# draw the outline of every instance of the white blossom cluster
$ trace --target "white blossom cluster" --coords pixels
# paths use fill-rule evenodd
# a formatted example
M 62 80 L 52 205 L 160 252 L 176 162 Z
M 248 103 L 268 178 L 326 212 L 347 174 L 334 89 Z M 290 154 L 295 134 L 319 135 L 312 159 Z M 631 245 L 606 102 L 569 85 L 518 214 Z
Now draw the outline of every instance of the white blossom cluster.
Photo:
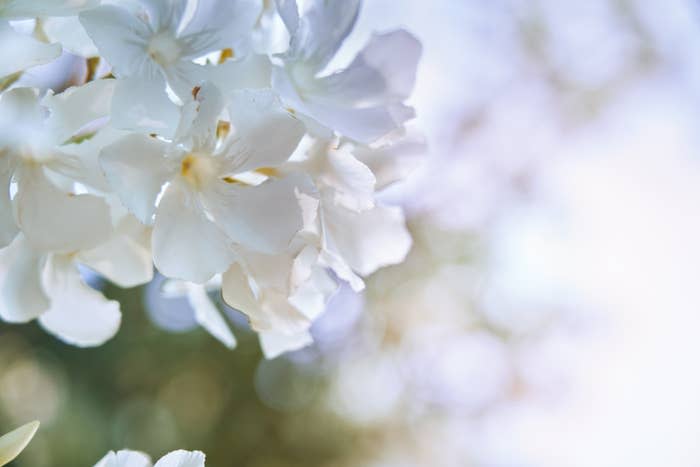
M 221 289 L 225 303 L 246 314 L 268 357 L 309 344 L 309 328 L 342 280 L 361 291 L 364 276 L 404 259 L 411 245 L 401 209 L 378 204 L 374 194 L 407 174 L 406 162 L 400 155 L 407 142 L 405 125 L 415 114 L 405 103 L 412 91 L 421 50 L 420 42 L 404 30 L 375 34 L 349 65 L 337 69 L 332 62 L 356 22 L 362 0 L 43 0 L 0 0 L 0 186 L 0 319 L 18 324 L 36 319 L 49 332 L 68 343 L 80 346 L 98 346 L 114 336 L 121 323 L 120 306 L 86 284 L 79 270 L 88 268 L 121 287 L 134 287 L 151 281 L 154 267 L 168 279 L 162 293 L 187 296 L 199 323 L 230 348 L 236 339 L 207 292 Z M 22 73 L 30 67 L 51 62 L 65 52 L 87 59 L 85 82 L 56 93 L 23 86 Z

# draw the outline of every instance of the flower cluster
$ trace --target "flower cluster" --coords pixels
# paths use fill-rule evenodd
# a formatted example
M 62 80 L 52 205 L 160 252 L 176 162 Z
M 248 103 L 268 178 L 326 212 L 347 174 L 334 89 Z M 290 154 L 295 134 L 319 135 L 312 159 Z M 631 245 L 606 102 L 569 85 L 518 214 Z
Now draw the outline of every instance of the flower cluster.
M 186 295 L 200 324 L 230 348 L 236 340 L 208 293 L 220 289 L 226 304 L 246 314 L 268 357 L 309 344 L 311 323 L 322 311 L 341 280 L 361 291 L 364 276 L 404 259 L 411 245 L 401 209 L 378 204 L 374 194 L 407 174 L 407 160 L 399 156 L 406 143 L 404 124 L 415 116 L 405 103 L 412 90 L 421 48 L 415 37 L 402 30 L 374 35 L 350 64 L 337 70 L 333 59 L 356 23 L 361 0 L 276 0 L 0 0 L 0 172 L 0 319 L 18 323 L 35 320 L 63 341 L 80 346 L 99 346 L 117 333 L 121 320 L 120 306 L 86 284 L 81 272 L 86 267 L 121 287 L 134 287 L 151 281 L 154 267 L 168 279 L 162 293 Z M 80 84 L 56 92 L 27 86 L 22 73 L 30 67 L 50 62 L 64 53 L 84 58 L 88 66 Z

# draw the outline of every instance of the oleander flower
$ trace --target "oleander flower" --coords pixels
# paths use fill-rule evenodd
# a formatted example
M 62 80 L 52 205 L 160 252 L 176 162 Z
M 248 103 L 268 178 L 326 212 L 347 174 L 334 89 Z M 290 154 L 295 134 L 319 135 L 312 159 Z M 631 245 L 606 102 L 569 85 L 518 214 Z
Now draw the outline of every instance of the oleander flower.
M 288 107 L 307 117 L 310 128 L 320 135 L 328 137 L 334 132 L 361 143 L 371 143 L 401 128 L 406 121 L 414 117 L 414 110 L 404 104 L 412 91 L 421 50 L 420 43 L 409 33 L 403 30 L 375 35 L 369 43 L 346 69 L 329 74 L 324 71 L 353 28 L 361 7 L 361 0 L 328 1 L 312 0 L 301 16 L 295 0 L 277 0 L 278 9 L 291 36 L 289 51 L 276 57 L 283 63 L 273 68 L 273 86 Z
M 238 244 L 255 251 L 274 253 L 284 250 L 303 223 L 295 191 L 297 181 L 292 177 L 280 180 L 268 180 L 258 184 L 247 183 L 243 176 L 249 172 L 270 170 L 288 160 L 303 135 L 303 125 L 279 105 L 274 95 L 264 91 L 247 91 L 236 94 L 229 104 L 230 121 L 219 121 L 225 105 L 222 95 L 214 86 L 205 85 L 197 91 L 198 114 L 189 125 L 182 126 L 176 141 L 168 142 L 136 134 L 128 136 L 105 148 L 100 158 L 107 177 L 125 206 L 145 224 L 153 224 L 153 257 L 156 267 L 167 277 L 202 283 L 227 270 L 235 258 L 233 243 Z
M 256 0 L 198 0 L 192 15 L 187 15 L 188 0 L 140 0 L 134 3 L 106 4 L 81 13 L 80 20 L 101 54 L 113 66 L 113 73 L 119 78 L 114 97 L 114 117 L 120 126 L 126 128 L 149 126 L 152 131 L 164 134 L 174 130 L 178 116 L 172 111 L 166 91 L 166 85 L 182 99 L 186 98 L 194 87 L 206 78 L 206 68 L 193 61 L 210 53 L 224 49 L 239 50 L 248 42 L 250 34 L 261 9 L 260 2 Z
M 220 292 L 225 302 L 247 316 L 268 359 L 312 343 L 311 328 L 343 280 L 360 292 L 368 275 L 404 259 L 412 244 L 401 208 L 377 202 L 377 193 L 406 176 L 423 150 L 423 144 L 405 137 L 405 124 L 415 114 L 408 104 L 422 47 L 412 35 L 402 30 L 375 35 L 345 70 L 328 71 L 329 65 L 353 28 L 362 4 L 360 0 L 261 1 L 249 0 L 0 0 L 0 39 L 18 45 L 0 59 L 0 319 L 18 324 L 34 320 L 64 342 L 80 346 L 98 346 L 116 334 L 122 318 L 119 304 L 86 284 L 85 275 L 95 273 L 121 287 L 134 287 L 151 281 L 154 265 L 165 278 L 164 295 L 187 297 L 198 323 L 230 349 L 236 346 L 235 335 L 210 294 Z M 69 89 L 35 89 L 2 77 L 58 57 L 61 47 L 86 59 L 84 78 L 69 77 Z M 36 39 L 15 30 L 9 20 L 37 18 Z M 140 455 L 124 451 L 108 455 L 103 462 L 139 461 Z

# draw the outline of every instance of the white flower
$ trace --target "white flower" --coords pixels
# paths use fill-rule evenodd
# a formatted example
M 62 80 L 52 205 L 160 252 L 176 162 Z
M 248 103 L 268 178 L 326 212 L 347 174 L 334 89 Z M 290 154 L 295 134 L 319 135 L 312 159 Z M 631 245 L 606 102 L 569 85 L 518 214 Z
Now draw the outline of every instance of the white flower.
M 79 264 L 90 267 L 118 285 L 129 287 L 146 283 L 152 279 L 152 269 L 149 250 L 144 241 L 143 227 L 134 219 L 129 216 L 121 219 L 109 241 L 93 249 L 71 253 L 52 253 L 34 249 L 22 234 L 18 235 L 10 246 L 0 251 L 0 318 L 6 322 L 22 323 L 37 319 L 45 329 L 65 342 L 82 347 L 98 346 L 112 338 L 118 330 L 121 322 L 121 315 L 119 303 L 106 298 L 83 281 L 79 269 Z
M 236 346 L 235 336 L 208 293 L 220 290 L 226 303 L 247 315 L 268 359 L 311 343 L 310 329 L 337 288 L 338 277 L 360 291 L 365 277 L 382 267 L 403 261 L 411 245 L 402 210 L 376 202 L 377 191 L 406 176 L 423 145 L 398 139 L 414 111 L 405 104 L 413 87 L 421 46 L 415 38 L 403 30 L 376 35 L 346 69 L 329 73 L 329 65 L 355 24 L 361 0 L 309 0 L 301 13 L 295 0 L 124 0 L 0 0 L 0 42 L 8 45 L 0 59 L 0 86 L 11 84 L 16 72 L 57 57 L 62 45 L 75 54 L 97 54 L 112 67 L 113 77 L 89 82 L 58 93 L 19 87 L 0 93 L 0 319 L 13 323 L 35 320 L 60 339 L 79 346 L 97 346 L 113 336 L 122 321 L 119 305 L 83 283 L 80 268 L 88 268 L 123 288 L 151 281 L 154 264 L 167 279 L 164 294 L 186 296 L 199 324 L 230 349 Z M 63 44 L 45 44 L 14 30 L 8 20 L 39 18 L 36 37 L 52 37 Z M 100 465 L 151 465 L 142 454 L 123 451 L 107 455 Z M 198 454 L 178 451 L 156 464 L 185 461 L 199 462 Z
M 257 0 L 198 0 L 191 16 L 187 15 L 188 0 L 139 0 L 135 8 L 119 5 L 106 4 L 80 14 L 80 20 L 102 55 L 112 65 L 114 74 L 119 78 L 114 98 L 114 116 L 118 125 L 124 128 L 146 128 L 168 137 L 178 120 L 165 91 L 167 85 L 182 99 L 186 98 L 195 86 L 205 79 L 205 67 L 194 63 L 196 59 L 218 50 L 238 47 L 247 41 L 261 9 Z
M 377 166 L 383 168 L 382 188 L 386 186 L 395 178 L 392 174 L 397 170 L 405 170 L 401 165 L 392 167 L 382 160 L 387 152 L 392 154 L 388 148 L 369 151 L 347 144 L 335 150 L 330 142 L 319 140 L 307 152 L 305 161 L 291 163 L 280 169 L 283 173 L 300 171 L 311 175 L 318 191 L 315 195 L 318 200 L 318 214 L 315 220 L 315 228 L 309 230 L 308 243 L 316 246 L 319 251 L 319 262 L 333 270 L 338 277 L 350 283 L 356 292 L 365 288 L 361 277 L 366 277 L 382 267 L 399 263 L 404 260 L 412 245 L 411 237 L 406 228 L 403 212 L 400 208 L 383 206 L 374 202 L 377 179 L 369 167 L 355 157 L 353 152 L 358 152 Z
M 271 256 L 248 252 L 239 254 L 239 259 L 222 277 L 222 290 L 224 300 L 231 306 L 247 315 L 252 328 L 258 332 L 263 352 L 267 358 L 273 358 L 284 352 L 298 349 L 311 343 L 312 339 L 309 330 L 314 320 L 324 311 L 327 301 L 337 289 L 337 283 L 318 262 L 318 253 L 314 248 L 304 247 L 299 252 Z
M 177 141 L 170 143 L 139 135 L 131 135 L 104 149 L 101 155 L 102 165 L 110 182 L 126 207 L 145 224 L 153 223 L 153 252 L 155 266 L 167 277 L 201 283 L 226 270 L 235 258 L 231 247 L 235 243 L 254 250 L 270 253 L 284 250 L 293 236 L 301 227 L 301 213 L 295 194 L 296 182 L 294 178 L 266 181 L 252 187 L 238 176 L 257 169 L 273 168 L 285 162 L 295 149 L 303 134 L 303 125 L 282 108 L 270 92 L 250 91 L 237 93 L 229 104 L 230 123 L 216 124 L 224 106 L 223 98 L 215 87 L 206 85 L 197 94 L 199 111 L 192 123 L 181 130 Z M 229 134 L 217 134 L 217 129 L 233 127 Z
M 401 128 L 403 123 L 415 116 L 413 110 L 402 103 L 410 96 L 414 84 L 417 65 L 421 52 L 420 43 L 406 31 L 400 30 L 375 36 L 346 69 L 327 75 L 325 69 L 353 28 L 361 4 L 361 0 L 313 0 L 301 18 L 294 0 L 277 0 L 279 11 L 291 35 L 290 50 L 278 57 L 284 64 L 273 69 L 273 86 L 287 106 L 309 118 L 309 126 L 324 137 L 331 134 L 316 127 L 320 126 L 362 143 L 370 143 Z
M 149 456 L 137 451 L 122 450 L 115 453 L 112 451 L 103 457 L 94 467 L 205 467 L 205 455 L 199 451 L 188 451 L 180 450 L 171 452 L 163 457 L 153 465 Z
M 38 421 L 33 421 L 15 430 L 0 437 L 0 467 L 6 465 L 15 459 L 26 447 L 31 440 L 38 429 L 40 424 Z
M 70 121 L 64 120 L 60 128 L 53 125 L 53 120 L 46 118 L 47 109 L 41 106 L 33 90 L 26 88 L 19 88 L 4 93 L 0 99 L 0 185 L 2 189 L 0 197 L 0 247 L 7 246 L 21 229 L 34 248 L 48 251 L 69 252 L 95 247 L 109 237 L 111 228 L 110 213 L 107 205 L 103 199 L 94 195 L 75 192 L 75 181 L 90 182 L 83 177 L 85 173 L 83 161 L 62 151 L 60 145 L 63 138 L 77 130 L 85 120 L 90 121 L 93 116 L 91 112 L 78 113 L 76 107 L 68 106 L 79 116 Z M 83 87 L 72 96 L 79 100 L 80 94 L 102 87 L 102 83 L 93 83 L 92 87 Z M 12 198 L 10 189 L 16 187 L 16 194 Z

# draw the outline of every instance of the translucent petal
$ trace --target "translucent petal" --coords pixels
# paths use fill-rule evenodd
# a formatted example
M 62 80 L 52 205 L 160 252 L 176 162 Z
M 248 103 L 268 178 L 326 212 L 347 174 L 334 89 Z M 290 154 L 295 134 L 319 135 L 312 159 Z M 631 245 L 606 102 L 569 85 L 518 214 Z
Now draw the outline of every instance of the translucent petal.
M 110 184 L 119 197 L 124 206 L 144 224 L 150 225 L 156 208 L 156 200 L 164 185 L 174 174 L 174 170 L 167 162 L 165 158 L 166 144 L 157 139 L 137 134 L 132 134 L 121 139 L 115 143 L 104 148 L 100 155 L 100 163 Z
M 161 458 L 155 465 L 155 467 L 205 467 L 205 454 L 199 451 L 189 451 L 179 450 L 170 453 Z
M 94 247 L 109 237 L 112 228 L 109 209 L 104 200 L 95 196 L 86 194 L 76 195 L 60 191 L 47 177 L 41 167 L 25 167 L 19 173 L 17 194 L 15 198 L 18 224 L 31 244 L 37 248 L 50 251 L 70 252 Z
M 106 299 L 101 293 L 93 289 L 84 283 L 77 268 L 70 257 L 62 255 L 53 255 L 48 262 L 45 277 L 45 286 L 51 302 L 50 309 L 39 317 L 40 324 L 48 331 L 67 343 L 81 347 L 91 347 L 101 345 L 113 337 L 119 329 L 121 321 L 120 306 L 118 302 Z
M 3 466 L 9 463 L 13 460 L 26 448 L 38 429 L 40 424 L 38 421 L 33 421 L 15 430 L 0 437 L 0 466 Z
M 234 254 L 231 248 L 231 241 L 220 228 L 208 219 L 196 194 L 181 182 L 177 180 L 168 186 L 157 209 L 152 241 L 154 263 L 160 272 L 168 277 L 204 284 L 216 274 L 224 272 L 234 260 Z

